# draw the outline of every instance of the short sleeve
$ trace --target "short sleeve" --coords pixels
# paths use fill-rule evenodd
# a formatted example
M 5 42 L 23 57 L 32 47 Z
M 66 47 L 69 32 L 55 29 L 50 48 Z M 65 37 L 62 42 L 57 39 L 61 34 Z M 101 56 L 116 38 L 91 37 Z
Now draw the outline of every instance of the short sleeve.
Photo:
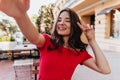
M 40 48 L 38 47 L 36 47 L 40 50 L 45 48 L 48 47 L 49 43 L 50 45 L 50 36 L 47 34 L 43 34 L 44 38 L 45 38 L 45 42 L 44 46 Z
M 84 50 L 82 54 L 81 52 L 82 60 L 80 64 L 82 65 L 83 62 L 93 57 L 85 50 L 85 52 Z

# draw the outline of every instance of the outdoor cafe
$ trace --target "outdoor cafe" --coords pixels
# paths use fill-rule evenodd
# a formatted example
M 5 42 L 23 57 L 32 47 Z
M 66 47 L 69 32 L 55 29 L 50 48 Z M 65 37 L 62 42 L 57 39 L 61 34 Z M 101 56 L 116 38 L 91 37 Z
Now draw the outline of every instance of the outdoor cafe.
M 27 44 L 17 45 L 16 42 L 0 42 L 0 53 L 1 57 L 0 55 L 0 60 L 9 59 L 13 60 L 22 57 L 20 58 L 25 57 L 23 58 L 27 57 L 31 58 L 29 57 L 33 58 L 32 57 L 36 58 L 39 57 L 39 53 L 35 45 L 31 44 Z
M 37 80 L 38 69 L 39 65 L 39 53 L 36 46 L 30 43 L 29 44 L 25 44 L 17 45 L 17 43 L 15 42 L 0 42 L 0 61 L 5 60 L 10 60 L 14 62 L 13 65 L 15 75 L 13 76 L 15 76 L 15 80 L 20 80 L 18 79 L 23 80 Z M 7 55 L 6 57 L 3 55 Z

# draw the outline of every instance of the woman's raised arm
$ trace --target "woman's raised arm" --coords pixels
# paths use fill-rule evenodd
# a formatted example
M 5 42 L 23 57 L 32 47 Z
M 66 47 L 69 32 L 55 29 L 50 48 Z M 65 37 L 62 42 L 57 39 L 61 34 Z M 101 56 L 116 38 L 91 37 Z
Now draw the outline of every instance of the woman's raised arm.
M 105 74 L 109 74 L 111 72 L 109 64 L 105 56 L 104 55 L 104 54 L 98 45 L 95 39 L 95 33 L 93 27 L 93 26 L 88 25 L 84 24 L 84 21 L 83 23 L 81 19 L 81 24 L 78 22 L 79 27 L 81 28 L 86 36 L 90 46 L 91 46 L 92 49 L 95 57 L 87 60 L 83 62 L 83 66 L 84 65 L 98 72 Z
M 39 33 L 36 28 L 32 23 L 29 18 L 27 14 L 27 10 L 29 9 L 30 1 L 31 0 L 0 0 L 0 10 L 9 16 L 13 17 L 16 21 L 19 26 L 19 28 L 20 28 L 22 32 L 29 41 L 34 44 L 40 47 L 42 47 L 44 45 L 45 41 L 44 37 L 40 34 Z

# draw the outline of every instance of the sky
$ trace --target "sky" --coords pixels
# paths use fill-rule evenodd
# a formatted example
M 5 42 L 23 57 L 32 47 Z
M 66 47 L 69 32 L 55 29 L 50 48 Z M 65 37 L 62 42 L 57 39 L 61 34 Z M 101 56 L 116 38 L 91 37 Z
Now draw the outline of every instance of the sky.
M 38 12 L 40 8 L 42 5 L 46 5 L 50 3 L 53 3 L 57 0 L 30 0 L 30 7 L 28 11 L 27 12 L 29 16 L 30 17 L 34 15 L 38 15 Z M 10 21 L 14 21 L 14 19 L 10 17 L 6 16 L 8 15 L 3 15 L 3 13 L 0 13 L 0 21 L 3 19 L 9 19 Z
M 28 15 L 31 16 L 35 14 L 39 15 L 38 14 L 38 12 L 39 10 L 42 5 L 46 5 L 50 3 L 54 3 L 56 0 L 30 0 L 30 7 L 28 11 Z

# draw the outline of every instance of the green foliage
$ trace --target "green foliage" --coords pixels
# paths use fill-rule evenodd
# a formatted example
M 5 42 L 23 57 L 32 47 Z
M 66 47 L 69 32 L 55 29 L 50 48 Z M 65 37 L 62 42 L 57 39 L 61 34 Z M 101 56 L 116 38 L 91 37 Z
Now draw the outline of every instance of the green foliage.
M 0 42 L 2 42 L 2 38 L 0 36 Z
M 11 43 L 12 42 L 16 40 L 15 39 L 12 35 L 10 38 Z
M 10 36 L 1 36 L 0 38 L 0 42 L 11 42 L 15 41 L 15 40 L 13 36 L 9 37 Z
M 6 19 L 2 19 L 2 21 L 0 23 L 0 29 L 4 32 L 6 32 L 6 35 L 13 35 L 15 32 L 20 31 L 20 30 L 16 23 Z
M 51 24 L 51 20 L 47 18 L 48 19 L 44 20 L 44 24 L 45 22 L 47 25 L 47 23 Z
M 50 31 L 53 25 L 53 19 L 54 19 L 52 10 L 53 8 L 53 4 L 50 4 L 46 6 L 42 6 L 40 10 L 39 11 L 39 16 L 36 21 L 36 24 L 38 28 L 38 31 L 42 33 L 50 33 Z M 42 32 L 41 27 L 45 29 L 45 31 L 43 31 Z M 45 24 L 45 26 L 42 26 L 42 24 Z

